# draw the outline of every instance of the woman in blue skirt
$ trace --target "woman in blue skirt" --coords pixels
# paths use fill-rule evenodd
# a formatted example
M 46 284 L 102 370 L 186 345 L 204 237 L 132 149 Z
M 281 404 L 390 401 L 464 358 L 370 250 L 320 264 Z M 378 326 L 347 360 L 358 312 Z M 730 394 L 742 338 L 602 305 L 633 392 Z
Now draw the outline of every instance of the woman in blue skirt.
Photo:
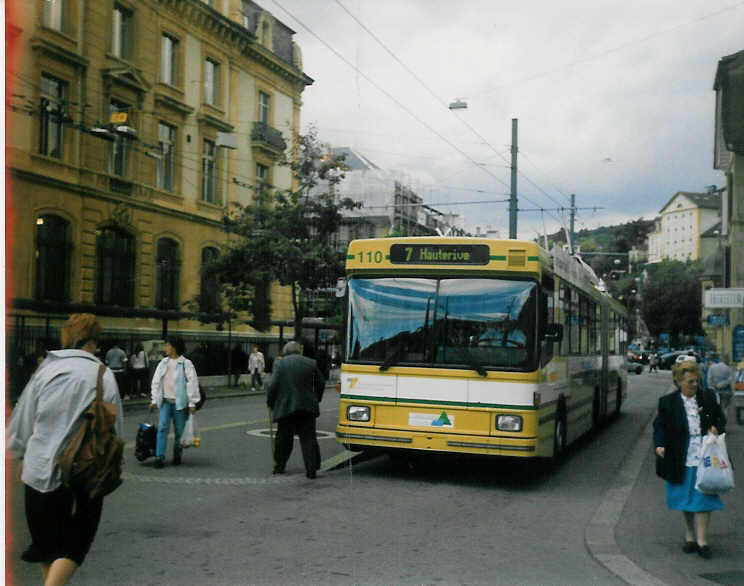
M 713 556 L 707 541 L 707 533 L 711 511 L 723 509 L 723 504 L 718 496 L 701 493 L 695 489 L 696 475 L 701 453 L 702 437 L 707 432 L 715 434 L 724 432 L 725 421 L 714 394 L 698 387 L 699 370 L 696 361 L 689 360 L 675 364 L 672 369 L 675 391 L 660 398 L 657 417 L 654 422 L 654 445 L 657 458 L 656 473 L 666 480 L 666 490 L 667 504 L 670 509 L 682 511 L 685 519 L 686 537 L 682 550 L 686 553 L 697 553 L 706 560 Z

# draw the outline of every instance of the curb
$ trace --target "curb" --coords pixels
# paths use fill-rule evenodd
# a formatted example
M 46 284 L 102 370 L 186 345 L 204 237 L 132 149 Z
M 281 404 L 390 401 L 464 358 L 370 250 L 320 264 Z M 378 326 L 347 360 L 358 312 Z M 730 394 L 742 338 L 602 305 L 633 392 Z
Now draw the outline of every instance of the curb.
M 667 586 L 667 584 L 639 567 L 620 550 L 615 539 L 615 528 L 620 519 L 622 512 L 640 473 L 648 447 L 648 440 L 653 428 L 654 413 L 652 413 L 642 431 L 632 450 L 624 460 L 611 485 L 604 494 L 603 499 L 585 530 L 585 543 L 591 555 L 609 571 L 627 583 L 636 586 Z
M 263 390 L 255 391 L 239 391 L 209 394 L 209 387 L 206 387 L 208 401 L 219 399 L 244 397 L 262 395 L 266 394 Z M 122 409 L 125 411 L 135 408 L 147 408 L 150 403 L 149 399 L 136 398 L 138 399 L 122 400 Z M 326 391 L 330 389 L 335 391 L 336 381 L 333 381 L 332 384 L 327 382 L 325 388 Z

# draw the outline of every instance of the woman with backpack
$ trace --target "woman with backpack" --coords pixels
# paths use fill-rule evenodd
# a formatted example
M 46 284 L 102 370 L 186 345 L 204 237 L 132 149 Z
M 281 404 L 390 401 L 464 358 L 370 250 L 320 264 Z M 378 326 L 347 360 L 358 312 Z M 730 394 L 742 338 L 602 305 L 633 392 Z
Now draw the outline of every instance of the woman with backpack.
M 45 586 L 64 585 L 83 562 L 94 539 L 102 512 L 103 497 L 90 498 L 80 490 L 74 490 L 64 485 L 57 457 L 69 442 L 84 414 L 95 399 L 100 361 L 94 356 L 101 328 L 96 316 L 89 314 L 72 314 L 61 329 L 62 350 L 50 351 L 25 388 L 12 414 L 8 432 L 8 449 L 12 455 L 22 460 L 21 479 L 25 486 L 25 510 L 32 543 L 22 554 L 23 561 L 40 563 Z M 123 423 L 121 403 L 114 375 L 109 368 L 103 374 L 103 401 L 116 405 L 115 433 L 122 437 Z
M 165 347 L 166 356 L 158 364 L 151 383 L 151 397 L 150 412 L 157 406 L 160 410 L 157 435 L 155 468 L 163 468 L 171 420 L 174 428 L 173 465 L 180 465 L 182 460 L 182 448 L 180 442 L 186 422 L 190 414 L 194 413 L 200 398 L 197 374 L 192 362 L 183 356 L 185 345 L 181 337 L 173 337 L 166 340 Z

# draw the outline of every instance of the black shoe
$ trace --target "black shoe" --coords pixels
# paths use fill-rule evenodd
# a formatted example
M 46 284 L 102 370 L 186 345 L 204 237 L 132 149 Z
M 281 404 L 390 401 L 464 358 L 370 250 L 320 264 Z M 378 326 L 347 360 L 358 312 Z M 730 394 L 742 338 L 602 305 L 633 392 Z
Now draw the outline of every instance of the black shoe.
M 174 455 L 173 460 L 173 465 L 176 466 L 180 465 L 182 463 L 182 459 L 180 454 L 176 455 Z
M 694 553 L 698 551 L 698 547 L 696 542 L 692 541 L 686 541 L 681 550 L 685 553 Z
M 702 546 L 699 546 L 697 551 L 699 555 L 703 558 L 707 560 L 712 558 L 712 553 L 710 547 L 706 545 Z
M 316 479 L 316 472 L 312 471 L 314 472 L 310 472 L 306 473 L 306 477 L 309 479 Z
M 165 468 L 164 467 L 164 462 L 162 459 L 158 458 L 159 459 L 156 459 L 154 464 L 154 468 L 159 469 Z
M 285 469 L 282 467 L 283 468 L 278 467 L 274 467 L 272 473 L 274 475 L 283 474 L 285 473 Z

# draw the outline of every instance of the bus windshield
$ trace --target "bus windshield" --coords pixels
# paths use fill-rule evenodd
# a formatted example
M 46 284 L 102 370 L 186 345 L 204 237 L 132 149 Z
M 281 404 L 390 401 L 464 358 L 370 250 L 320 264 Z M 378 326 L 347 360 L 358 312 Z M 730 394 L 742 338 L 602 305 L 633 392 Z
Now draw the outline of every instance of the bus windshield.
M 408 277 L 404 278 L 352 278 L 349 282 L 349 321 L 347 359 L 352 362 L 379 363 L 382 371 L 394 364 L 413 366 L 431 366 L 472 369 L 484 375 L 486 369 L 526 370 L 535 367 L 537 327 L 537 285 L 534 281 L 493 278 L 436 278 Z

